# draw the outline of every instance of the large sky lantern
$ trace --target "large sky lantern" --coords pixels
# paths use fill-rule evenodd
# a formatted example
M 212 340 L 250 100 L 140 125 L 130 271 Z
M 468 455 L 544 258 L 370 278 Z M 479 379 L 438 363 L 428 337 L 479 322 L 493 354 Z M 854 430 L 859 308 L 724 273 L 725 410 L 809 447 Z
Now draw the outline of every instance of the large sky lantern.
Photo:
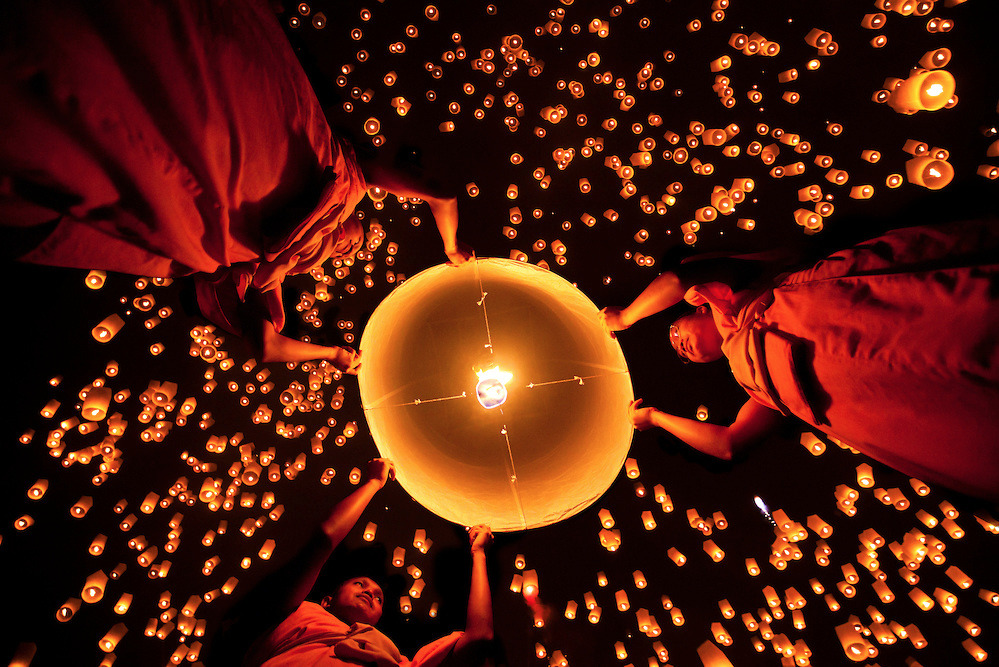
M 398 480 L 412 497 L 438 516 L 463 525 L 489 523 L 494 531 L 512 531 L 549 525 L 585 509 L 610 486 L 625 460 L 633 434 L 626 408 L 633 395 L 629 372 L 619 344 L 602 329 L 597 308 L 583 293 L 561 277 L 536 266 L 510 259 L 477 259 L 460 267 L 441 265 L 423 271 L 394 290 L 374 311 L 362 336 L 363 364 L 358 380 L 364 411 L 380 454 L 396 462 Z
M 622 306 L 683 255 L 834 250 L 892 227 L 994 212 L 999 161 L 994 0 L 818 2 L 729 0 L 370 3 L 286 2 L 281 19 L 333 124 L 348 131 L 358 151 L 425 160 L 425 175 L 457 189 L 461 237 L 483 255 L 514 258 L 423 271 L 442 251 L 427 205 L 381 193 L 357 205 L 368 243 L 353 258 L 287 278 L 287 335 L 364 349 L 359 387 L 320 364 L 264 362 L 251 345 L 186 310 L 184 281 L 0 262 L 8 307 L 27 334 L 8 358 L 0 560 L 18 610 L 4 624 L 0 666 L 196 664 L 257 584 L 289 558 L 327 510 L 354 489 L 376 449 L 364 434 L 364 418 L 381 454 L 394 458 L 403 490 L 392 484 L 366 510 L 343 546 L 411 579 L 385 605 L 384 629 L 405 654 L 464 623 L 467 579 L 448 565 L 462 562 L 468 545 L 448 521 L 514 532 L 489 549 L 495 631 L 510 664 L 555 667 L 808 664 L 965 665 L 995 657 L 999 604 L 995 506 L 909 478 L 820 433 L 783 431 L 735 463 L 709 464 L 658 429 L 634 435 L 643 452 L 629 455 L 628 398 L 714 424 L 730 421 L 747 398 L 724 364 L 680 366 L 661 336 L 665 313 L 622 334 L 631 361 L 649 368 L 631 378 L 616 342 L 600 332 L 596 310 L 569 282 L 601 304 Z M 36 27 L 60 38 L 60 54 L 71 55 L 88 21 L 50 23 L 27 1 L 33 12 L 8 52 L 20 64 Z M 16 193 L 65 214 L 64 187 Z M 63 168 L 67 157 L 33 142 L 26 155 Z M 27 119 L 16 100 L 3 109 L 13 122 Z M 139 38 L 119 16 L 117 38 Z M 406 491 L 423 504 L 393 501 Z

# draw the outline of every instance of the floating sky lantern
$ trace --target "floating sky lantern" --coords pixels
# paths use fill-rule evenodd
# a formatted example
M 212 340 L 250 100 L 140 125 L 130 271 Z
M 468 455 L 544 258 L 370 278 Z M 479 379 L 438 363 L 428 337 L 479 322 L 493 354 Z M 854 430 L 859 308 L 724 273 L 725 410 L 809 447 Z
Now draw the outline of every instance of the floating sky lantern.
M 633 434 L 625 411 L 632 394 L 629 374 L 619 345 L 603 331 L 595 305 L 567 281 L 536 266 L 510 260 L 478 259 L 461 267 L 437 266 L 413 277 L 398 288 L 373 312 L 360 343 L 365 356 L 358 384 L 372 436 L 382 455 L 395 460 L 399 482 L 417 501 L 440 516 L 464 525 L 488 523 L 498 532 L 547 525 L 578 512 L 598 498 L 614 480 L 623 463 Z
M 888 103 L 897 113 L 910 114 L 920 111 L 935 111 L 943 108 L 950 100 L 954 94 L 956 83 L 953 75 L 943 69 L 927 70 L 919 69 L 908 78 L 895 84 L 896 86 L 892 91 Z
M 953 166 L 945 160 L 938 159 L 928 156 L 919 156 L 906 161 L 906 177 L 909 182 L 933 190 L 941 189 L 950 183 L 954 176 Z

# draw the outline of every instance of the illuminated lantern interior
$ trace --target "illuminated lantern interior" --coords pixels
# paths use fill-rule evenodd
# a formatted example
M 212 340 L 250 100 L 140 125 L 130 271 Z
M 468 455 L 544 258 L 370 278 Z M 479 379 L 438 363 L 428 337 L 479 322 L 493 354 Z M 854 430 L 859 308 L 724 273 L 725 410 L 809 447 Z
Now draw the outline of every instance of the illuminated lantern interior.
M 359 252 L 284 281 L 288 336 L 363 349 L 361 382 L 320 362 L 266 362 L 248 341 L 226 333 L 184 306 L 183 281 L 7 262 L 2 266 L 13 344 L 5 362 L 5 521 L 0 552 L 15 613 L 4 624 L 11 665 L 206 664 L 228 613 L 285 561 L 335 502 L 359 487 L 367 461 L 381 452 L 397 459 L 400 481 L 380 490 L 338 552 L 384 553 L 384 569 L 397 580 L 380 627 L 405 653 L 465 625 L 467 537 L 454 523 L 486 521 L 506 531 L 489 549 L 495 628 L 510 665 L 593 667 L 666 664 L 966 664 L 995 654 L 999 609 L 995 507 L 881 465 L 834 439 L 789 427 L 734 463 L 708 461 L 657 429 L 632 436 L 624 408 L 633 392 L 651 406 L 709 424 L 731 423 L 748 397 L 723 363 L 682 365 L 664 339 L 672 313 L 660 314 L 619 334 L 628 369 L 614 341 L 576 327 L 577 313 L 592 322 L 597 312 L 569 283 L 599 306 L 624 306 L 661 272 L 686 255 L 816 248 L 830 252 L 881 230 L 963 214 L 962 203 L 995 210 L 999 157 L 994 0 L 868 0 L 857 2 L 682 0 L 409 3 L 308 1 L 284 3 L 279 18 L 333 125 L 347 130 L 360 155 L 376 146 L 389 159 L 411 145 L 421 149 L 424 174 L 438 179 L 459 201 L 459 238 L 483 257 L 511 257 L 527 264 L 480 259 L 477 269 L 426 268 L 444 260 L 428 206 L 373 187 L 356 208 L 366 239 Z M 31 75 L 16 46 L 35 24 L 75 34 L 58 20 L 85 3 L 22 3 L 28 16 L 4 56 Z M 68 118 L 98 116 L 127 131 L 134 110 L 66 96 Z M 126 50 L 131 81 L 163 81 L 174 72 Z M 58 178 L 31 196 L 47 208 L 76 210 Z M 6 132 L 0 144 L 23 138 L 32 159 L 54 155 L 42 134 Z M 135 44 L 140 30 L 115 19 L 113 33 Z M 575 332 L 550 346 L 543 325 Z M 58 153 L 63 175 L 90 174 Z M 115 4 L 146 15 L 143 0 Z M 34 78 L 27 86 L 43 95 L 53 91 Z M 185 152 L 167 166 L 192 168 Z M 37 49 L 47 61 L 63 42 Z
M 596 308 L 587 297 L 558 275 L 528 264 L 504 259 L 480 259 L 457 268 L 442 265 L 424 271 L 397 288 L 372 314 L 360 342 L 364 357 L 358 384 L 370 431 L 380 453 L 396 462 L 398 482 L 419 502 L 438 515 L 462 525 L 488 523 L 498 532 L 549 525 L 589 506 L 611 485 L 626 457 L 632 433 L 625 410 L 632 397 L 630 378 L 620 346 L 602 330 Z

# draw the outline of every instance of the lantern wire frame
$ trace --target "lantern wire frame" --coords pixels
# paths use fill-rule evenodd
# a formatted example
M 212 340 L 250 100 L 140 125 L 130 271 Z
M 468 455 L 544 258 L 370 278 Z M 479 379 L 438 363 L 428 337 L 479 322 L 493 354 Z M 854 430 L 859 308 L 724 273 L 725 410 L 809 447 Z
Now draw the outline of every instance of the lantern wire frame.
M 459 267 L 440 265 L 420 272 L 395 289 L 372 313 L 362 337 L 363 363 L 358 378 L 361 399 L 371 434 L 381 455 L 395 461 L 398 481 L 413 498 L 435 514 L 461 525 L 488 523 L 494 531 L 514 531 L 550 525 L 584 510 L 609 488 L 624 463 L 634 433 L 627 413 L 633 394 L 630 376 L 620 345 L 604 331 L 596 306 L 578 289 L 558 275 L 534 265 L 506 259 L 478 258 Z M 508 395 L 504 404 L 488 410 L 476 399 L 477 373 L 496 367 L 513 375 L 505 385 Z

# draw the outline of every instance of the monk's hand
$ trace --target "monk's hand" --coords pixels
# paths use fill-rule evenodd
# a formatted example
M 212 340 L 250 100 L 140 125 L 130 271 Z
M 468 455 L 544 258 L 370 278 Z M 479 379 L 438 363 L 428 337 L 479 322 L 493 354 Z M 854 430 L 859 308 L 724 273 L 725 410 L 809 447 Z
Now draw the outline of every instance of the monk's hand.
M 641 407 L 643 399 L 637 399 L 630 402 L 628 411 L 630 419 L 635 429 L 642 431 L 655 426 L 654 417 L 658 410 L 652 407 Z
M 333 346 L 329 348 L 331 353 L 328 358 L 335 368 L 346 374 L 357 375 L 361 365 L 361 353 L 348 346 Z
M 626 321 L 624 314 L 624 309 L 613 307 L 606 307 L 600 310 L 601 321 L 605 329 L 612 338 L 616 338 L 614 332 L 624 330 L 630 327 L 630 323 Z
M 390 459 L 384 458 L 376 458 L 368 462 L 366 474 L 367 480 L 376 480 L 379 484 L 380 489 L 390 480 L 394 479 L 395 475 L 395 469 L 394 464 Z
M 465 243 L 456 240 L 454 246 L 450 248 L 445 247 L 445 253 L 448 258 L 448 265 L 453 266 L 458 266 L 474 258 L 475 254 L 473 249 Z
M 490 529 L 487 525 L 481 524 L 471 527 L 469 530 L 470 549 L 472 553 L 480 552 L 484 552 L 486 548 L 492 541 L 492 534 Z

